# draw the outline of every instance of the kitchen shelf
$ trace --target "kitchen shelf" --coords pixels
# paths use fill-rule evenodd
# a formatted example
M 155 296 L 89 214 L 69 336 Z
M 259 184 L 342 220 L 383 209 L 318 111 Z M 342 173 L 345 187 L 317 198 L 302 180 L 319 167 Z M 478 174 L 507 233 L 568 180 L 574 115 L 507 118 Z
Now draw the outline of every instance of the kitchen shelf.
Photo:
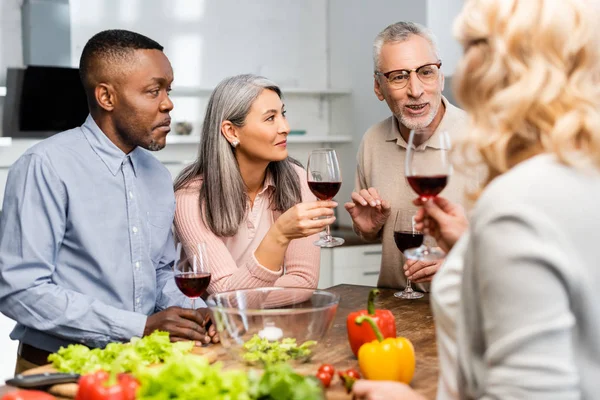
M 325 88 L 321 89 L 311 88 L 282 88 L 281 88 L 283 95 L 300 95 L 333 96 L 349 95 L 352 91 L 349 89 L 333 89 Z M 173 87 L 171 94 L 174 97 L 186 97 L 207 96 L 211 94 L 214 88 L 210 87 Z
M 353 139 L 349 136 L 324 136 L 296 136 L 292 135 L 287 138 L 289 143 L 293 144 L 330 143 L 351 143 Z M 171 134 L 167 136 L 167 144 L 198 144 L 200 139 L 199 135 L 181 136 Z

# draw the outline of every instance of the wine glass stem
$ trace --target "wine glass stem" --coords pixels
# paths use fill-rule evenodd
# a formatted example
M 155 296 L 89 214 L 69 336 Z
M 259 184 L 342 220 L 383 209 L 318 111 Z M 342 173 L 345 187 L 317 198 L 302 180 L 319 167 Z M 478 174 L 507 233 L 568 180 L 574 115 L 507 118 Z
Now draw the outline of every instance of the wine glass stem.
M 330 242 L 332 241 L 332 237 L 330 233 L 330 227 L 328 224 L 325 231 L 326 233 L 324 240 L 328 242 Z
M 195 309 L 195 298 L 192 298 L 191 301 L 191 307 L 194 311 Z
M 412 288 L 411 280 L 409 279 L 407 279 L 407 284 L 405 290 L 405 292 L 411 292 L 413 291 Z

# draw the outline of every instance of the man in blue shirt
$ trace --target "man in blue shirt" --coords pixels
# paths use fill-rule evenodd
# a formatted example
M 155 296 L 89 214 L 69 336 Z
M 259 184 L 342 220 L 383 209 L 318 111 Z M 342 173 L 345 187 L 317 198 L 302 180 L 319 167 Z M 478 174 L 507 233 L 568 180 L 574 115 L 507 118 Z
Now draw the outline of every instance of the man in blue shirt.
M 206 310 L 185 309 L 191 303 L 175 286 L 172 268 L 175 252 L 172 230 L 175 203 L 171 177 L 167 169 L 147 150 L 156 151 L 165 147 L 173 105 L 168 95 L 174 72 L 159 43 L 141 35 L 123 30 L 112 30 L 99 33 L 90 39 L 83 50 L 80 62 L 80 73 L 87 95 L 90 114 L 82 126 L 53 136 L 32 147 L 12 167 L 8 177 L 0 226 L 0 311 L 18 322 L 10 337 L 20 341 L 17 372 L 46 362 L 47 354 L 71 343 L 81 343 L 93 347 L 102 347 L 112 341 L 126 341 L 135 336 L 147 335 L 158 329 L 168 331 L 173 340 L 193 340 L 204 343 L 216 338 L 213 328 L 206 333 Z

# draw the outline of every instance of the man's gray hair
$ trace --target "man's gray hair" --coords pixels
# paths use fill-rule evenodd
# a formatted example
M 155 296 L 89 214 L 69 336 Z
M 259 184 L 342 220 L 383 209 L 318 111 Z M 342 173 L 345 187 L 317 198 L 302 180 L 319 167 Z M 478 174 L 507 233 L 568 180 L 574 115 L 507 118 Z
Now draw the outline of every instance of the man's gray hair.
M 382 46 L 387 43 L 394 42 L 403 42 L 409 39 L 413 35 L 417 35 L 422 37 L 430 43 L 437 59 L 439 59 L 439 52 L 436 39 L 433 33 L 426 27 L 420 24 L 412 22 L 402 21 L 390 25 L 380 32 L 375 39 L 373 47 L 373 59 L 375 72 L 379 71 L 379 59 Z

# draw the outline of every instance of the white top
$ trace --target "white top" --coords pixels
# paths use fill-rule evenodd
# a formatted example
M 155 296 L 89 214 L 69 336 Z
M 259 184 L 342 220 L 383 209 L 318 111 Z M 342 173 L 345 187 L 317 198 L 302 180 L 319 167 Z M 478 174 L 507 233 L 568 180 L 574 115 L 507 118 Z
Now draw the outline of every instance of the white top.
M 431 287 L 431 305 L 434 317 L 438 352 L 439 370 L 438 386 L 436 400 L 454 400 L 458 398 L 457 377 L 457 359 L 456 322 L 458 317 L 460 297 L 460 290 L 463 269 L 464 255 L 467 247 L 469 234 L 465 233 L 453 247 L 442 266 L 435 275 Z
M 471 219 L 470 236 L 465 257 L 459 318 L 457 327 L 460 399 L 524 399 L 533 400 L 598 399 L 600 395 L 600 231 L 600 174 L 585 173 L 560 164 L 550 155 L 541 155 L 526 161 L 494 180 L 479 199 Z

